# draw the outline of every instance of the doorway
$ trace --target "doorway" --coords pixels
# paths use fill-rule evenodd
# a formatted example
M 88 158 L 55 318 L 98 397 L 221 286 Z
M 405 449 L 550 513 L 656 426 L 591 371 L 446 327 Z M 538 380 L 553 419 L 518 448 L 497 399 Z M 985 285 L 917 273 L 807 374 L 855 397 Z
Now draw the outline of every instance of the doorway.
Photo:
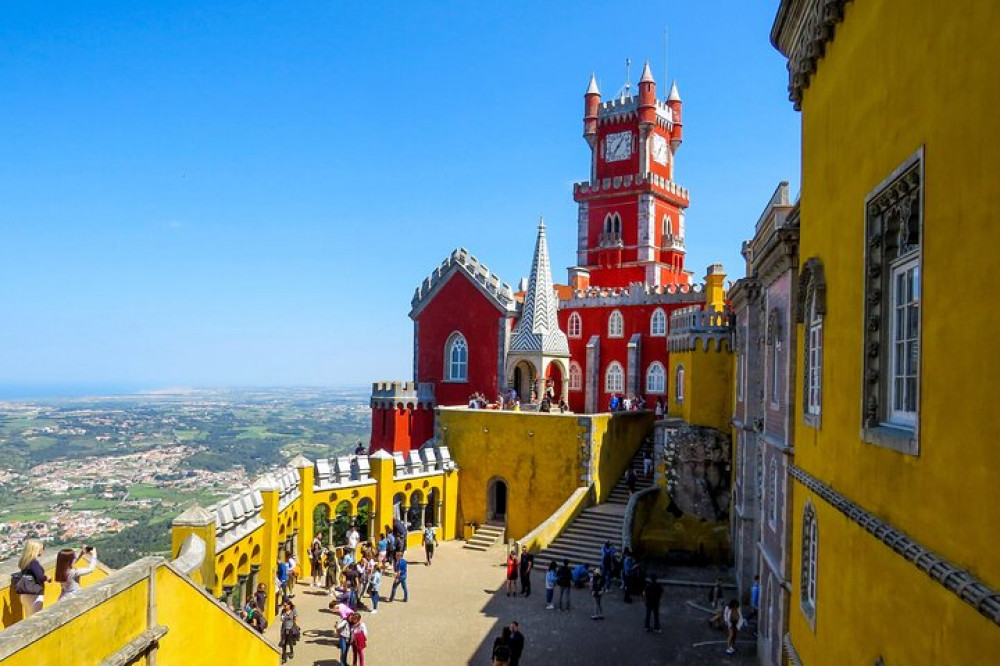
M 488 505 L 487 510 L 487 519 L 506 522 L 508 503 L 508 488 L 507 484 L 503 479 L 495 478 L 488 483 L 487 498 Z

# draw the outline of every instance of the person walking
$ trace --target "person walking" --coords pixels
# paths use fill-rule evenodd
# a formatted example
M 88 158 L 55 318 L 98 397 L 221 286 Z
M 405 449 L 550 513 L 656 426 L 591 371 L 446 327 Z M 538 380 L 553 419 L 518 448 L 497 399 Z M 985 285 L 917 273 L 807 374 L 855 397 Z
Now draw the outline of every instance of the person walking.
M 364 666 L 364 652 L 367 645 L 368 635 L 368 630 L 359 613 L 355 612 L 349 618 L 352 633 L 351 644 L 351 649 L 353 657 L 352 662 L 353 666 Z
M 507 666 L 510 664 L 511 654 L 510 644 L 511 630 L 509 626 L 505 626 L 502 630 L 501 635 L 495 639 L 491 655 L 493 666 Z
M 519 561 L 517 555 L 516 545 L 510 551 L 507 559 L 506 568 L 506 597 L 515 596 L 517 593 L 517 583 L 519 572 Z
M 55 575 L 55 581 L 61 584 L 60 600 L 76 593 L 81 589 L 80 578 L 94 571 L 98 563 L 96 550 L 90 546 L 86 546 L 78 552 L 71 549 L 64 549 L 58 552 Z M 74 568 L 77 561 L 82 558 L 85 554 L 89 555 L 89 565 L 84 568 Z
M 284 664 L 289 658 L 294 658 L 294 647 L 298 640 L 300 635 L 300 629 L 297 623 L 298 614 L 292 602 L 285 599 L 280 616 L 280 637 L 279 644 L 282 649 L 281 657 Z
M 39 560 L 44 550 L 44 544 L 38 539 L 28 539 L 24 544 L 19 562 L 19 572 L 14 583 L 14 591 L 19 595 L 24 619 L 29 617 L 42 609 L 44 601 L 44 584 L 49 581 Z
M 748 616 L 752 619 L 757 617 L 759 612 L 760 587 L 759 576 L 755 574 L 750 592 L 750 604 L 751 610 Z
M 407 577 L 408 571 L 408 564 L 402 552 L 396 552 L 396 569 L 395 578 L 391 590 L 389 601 L 393 602 L 397 588 L 401 586 L 403 591 L 403 601 L 407 603 L 408 599 Z
M 629 465 L 625 478 L 628 490 L 629 497 L 635 492 L 637 483 L 637 477 L 633 467 Z
M 384 565 L 378 564 L 374 569 L 369 580 L 369 592 L 372 603 L 372 614 L 377 614 L 378 610 L 378 605 L 380 598 L 380 587 L 382 580 L 382 566 Z
M 510 647 L 511 651 L 510 666 L 519 666 L 519 662 L 524 649 L 524 636 L 521 632 L 517 621 L 512 621 L 510 625 L 511 634 L 510 639 Z
M 435 549 L 438 543 L 435 532 L 431 522 L 427 521 L 423 535 L 423 542 L 426 557 L 425 561 L 426 567 L 431 565 Z
M 600 620 L 604 619 L 602 605 L 602 597 L 605 591 L 605 583 L 600 569 L 595 567 L 591 578 L 590 585 L 591 593 L 594 600 L 594 613 L 591 617 L 592 620 Z
M 288 597 L 289 568 L 287 562 L 283 561 L 279 555 L 277 566 L 276 578 L 279 594 L 279 603 Z M 281 609 L 280 604 L 276 608 Z
M 572 581 L 572 573 L 569 564 L 568 559 L 564 559 L 562 565 L 557 569 L 556 576 L 556 584 L 559 589 L 559 593 L 558 606 L 559 610 L 563 610 L 563 602 L 565 598 L 567 612 L 571 609 L 571 602 L 570 598 Z
M 643 456 L 643 469 L 644 477 L 648 479 L 651 475 L 653 467 L 653 460 L 650 452 L 646 451 Z
M 742 616 L 740 609 L 740 605 L 738 599 L 732 599 L 726 606 L 724 614 L 724 622 L 728 633 L 726 654 L 733 654 L 735 651 L 735 643 L 738 630 L 745 625 L 745 621 Z
M 616 550 L 610 541 L 606 541 L 602 548 L 601 569 L 604 585 L 604 591 L 610 590 L 612 580 L 615 566 L 615 558 Z
M 320 587 L 323 579 L 323 561 L 322 556 L 323 546 L 319 535 L 317 533 L 312 542 L 310 548 L 310 561 L 312 581 L 312 587 Z
M 551 560 L 545 575 L 546 599 L 546 610 L 554 610 L 553 600 L 557 577 L 557 563 Z
M 643 591 L 643 595 L 645 600 L 645 632 L 651 631 L 650 622 L 651 616 L 653 620 L 652 630 L 656 633 L 661 633 L 660 619 L 659 612 L 663 589 L 661 585 L 657 580 L 655 574 L 650 574 L 647 582 Z
M 714 611 L 713 615 L 708 621 L 710 626 L 714 628 L 718 628 L 723 619 L 725 603 L 723 596 L 724 592 L 721 578 L 717 578 L 714 586 L 710 589 L 709 596 L 709 602 Z
M 338 640 L 338 645 L 340 652 L 340 657 L 339 661 L 341 666 L 347 666 L 347 661 L 353 638 L 353 626 L 350 621 L 353 611 L 351 611 L 342 616 L 337 623 L 336 628 L 336 633 Z
M 519 573 L 521 584 L 521 594 L 526 598 L 530 596 L 531 592 L 531 581 L 530 574 L 533 568 L 534 556 L 528 551 L 526 546 L 522 546 L 519 569 Z

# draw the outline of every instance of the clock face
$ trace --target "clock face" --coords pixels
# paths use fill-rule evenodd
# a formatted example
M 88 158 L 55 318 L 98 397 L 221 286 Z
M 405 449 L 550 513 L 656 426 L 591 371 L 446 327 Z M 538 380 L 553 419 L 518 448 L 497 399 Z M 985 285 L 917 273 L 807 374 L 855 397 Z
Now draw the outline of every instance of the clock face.
M 668 160 L 669 147 L 666 138 L 661 135 L 657 134 L 653 136 L 652 149 L 652 156 L 654 161 L 665 166 Z
M 608 135 L 605 140 L 605 160 L 608 162 L 615 162 L 628 159 L 632 153 L 632 135 L 630 131 L 624 131 Z

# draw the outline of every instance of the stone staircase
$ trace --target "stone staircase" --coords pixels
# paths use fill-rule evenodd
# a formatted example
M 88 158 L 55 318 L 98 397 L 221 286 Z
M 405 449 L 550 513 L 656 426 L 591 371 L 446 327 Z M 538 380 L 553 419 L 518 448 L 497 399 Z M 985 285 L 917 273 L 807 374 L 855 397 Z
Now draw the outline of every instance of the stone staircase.
M 548 568 L 549 562 L 555 560 L 559 565 L 566 558 L 572 567 L 583 562 L 592 567 L 600 564 L 603 543 L 610 541 L 620 552 L 622 547 L 621 540 L 625 511 L 628 500 L 628 490 L 624 475 L 614 487 L 606 502 L 583 510 L 577 518 L 573 520 L 547 548 L 535 554 L 535 569 L 542 573 Z M 643 453 L 649 449 L 643 446 L 633 459 L 632 466 L 637 476 L 636 491 L 652 486 L 652 479 L 643 477 L 642 459 Z
M 478 528 L 471 539 L 463 546 L 464 548 L 479 551 L 485 551 L 497 543 L 503 541 L 505 533 L 505 526 L 502 522 L 488 521 Z

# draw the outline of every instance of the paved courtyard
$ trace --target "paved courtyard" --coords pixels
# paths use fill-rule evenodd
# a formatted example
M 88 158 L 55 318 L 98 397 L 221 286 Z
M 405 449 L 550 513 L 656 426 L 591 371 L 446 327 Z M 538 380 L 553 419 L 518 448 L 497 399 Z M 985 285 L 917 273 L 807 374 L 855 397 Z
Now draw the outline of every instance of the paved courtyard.
M 368 666 L 399 664 L 489 664 L 493 640 L 510 620 L 518 620 L 527 642 L 521 664 L 612 664 L 647 665 L 755 664 L 755 651 L 752 642 L 741 643 L 735 656 L 724 654 L 724 633 L 707 627 L 707 614 L 687 604 L 706 605 L 707 588 L 667 585 L 661 610 L 662 635 L 643 631 L 643 601 L 625 604 L 617 588 L 604 597 L 605 621 L 591 621 L 592 601 L 587 590 L 573 590 L 572 612 L 545 611 L 543 573 L 535 571 L 531 598 L 507 598 L 501 590 L 504 576 L 503 551 L 499 546 L 484 553 L 463 549 L 460 541 L 441 543 L 432 566 L 425 566 L 422 549 L 407 551 L 412 556 L 409 579 L 410 601 L 401 603 L 401 590 L 394 603 L 382 602 L 376 615 L 361 611 L 370 635 L 365 661 Z M 329 597 L 305 583 L 297 586 L 295 599 L 303 632 L 291 665 L 340 666 L 334 629 L 335 617 L 327 608 Z M 713 581 L 715 570 L 672 567 L 656 571 L 669 579 Z M 383 599 L 388 599 L 392 578 L 383 580 Z M 266 634 L 277 643 L 276 623 L 272 624 Z M 696 647 L 696 643 L 716 642 Z

